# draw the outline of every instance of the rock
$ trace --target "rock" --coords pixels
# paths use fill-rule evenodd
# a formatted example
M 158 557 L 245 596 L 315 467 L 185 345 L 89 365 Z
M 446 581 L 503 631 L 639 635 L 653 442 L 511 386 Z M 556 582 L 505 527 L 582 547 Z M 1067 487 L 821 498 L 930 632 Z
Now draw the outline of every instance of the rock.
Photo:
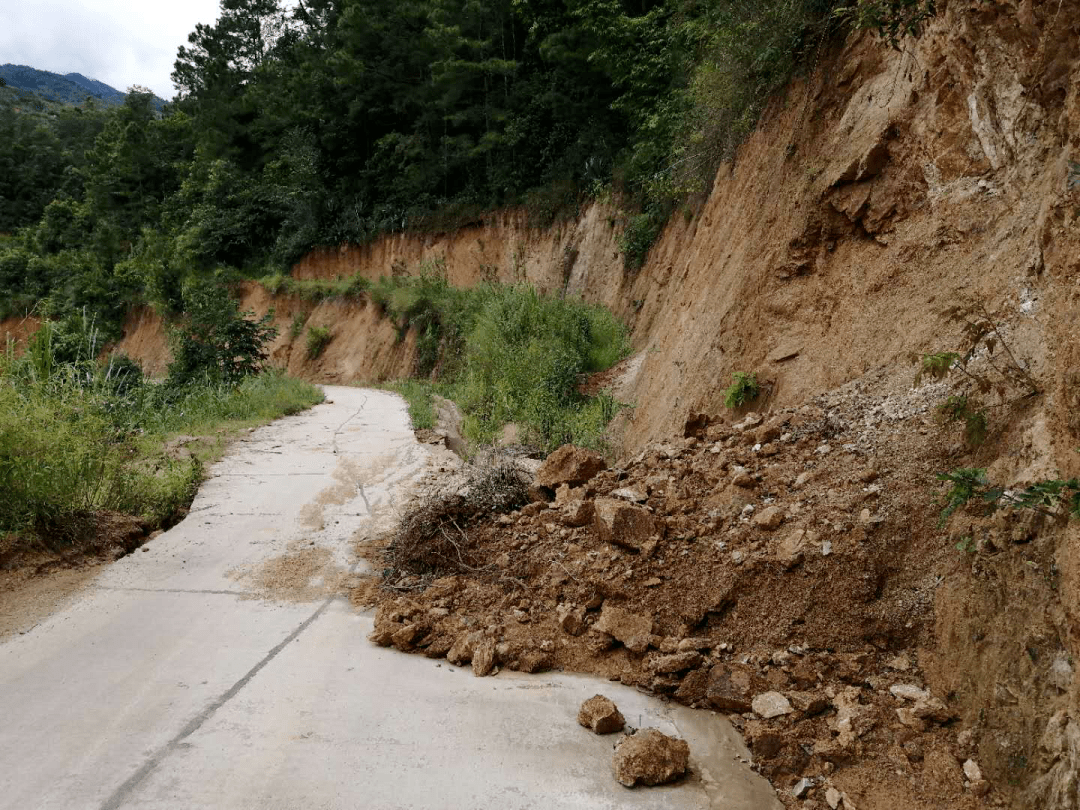
M 708 681 L 708 671 L 704 669 L 699 669 L 686 674 L 675 693 L 676 699 L 685 704 L 692 705 L 705 698 Z
M 981 770 L 977 763 L 972 759 L 968 758 L 963 764 L 962 769 L 965 776 L 971 783 L 982 781 L 983 777 Z
M 537 471 L 535 484 L 554 490 L 563 483 L 572 487 L 581 486 L 607 467 L 605 460 L 597 453 L 567 444 L 562 446 L 549 455 Z
M 914 715 L 920 719 L 938 723 L 943 723 L 947 722 L 955 717 L 955 712 L 948 707 L 944 702 L 937 698 L 931 697 L 918 700 L 913 708 Z
M 614 702 L 602 695 L 596 695 L 582 703 L 577 718 L 579 724 L 600 735 L 613 733 L 622 730 L 625 725 L 625 720 Z
M 772 728 L 761 720 L 754 719 L 748 722 L 742 732 L 746 743 L 752 750 L 758 759 L 772 758 L 778 754 L 784 746 L 785 742 L 784 735 L 780 730 Z
M 777 529 L 784 522 L 784 513 L 778 506 L 769 506 L 762 510 L 752 518 L 752 523 L 756 526 L 763 529 L 771 531 Z
M 615 644 L 615 640 L 610 634 L 600 631 L 594 627 L 585 634 L 584 639 L 587 648 L 594 654 L 598 654 L 607 651 Z
M 793 709 L 788 699 L 778 692 L 768 692 L 755 696 L 752 701 L 751 707 L 754 712 L 765 719 L 769 719 L 791 713 Z
M 732 484 L 742 488 L 752 488 L 756 482 L 750 473 L 745 468 L 739 467 L 734 470 L 732 477 Z
M 704 660 L 701 654 L 694 651 L 657 656 L 650 664 L 650 669 L 654 672 L 660 674 L 670 674 L 697 668 Z
M 704 651 L 712 649 L 713 645 L 710 639 L 703 637 L 692 637 L 682 639 L 678 642 L 677 649 L 678 652 L 696 651 Z
M 634 614 L 622 609 L 605 605 L 598 620 L 594 626 L 594 630 L 610 635 L 632 651 L 643 652 L 651 642 L 653 623 L 652 619 Z
M 642 507 L 630 504 L 624 501 L 610 498 L 597 498 L 594 503 L 594 525 L 601 540 L 639 552 L 658 530 L 655 519 L 649 511 Z
M 757 671 L 749 665 L 730 662 L 716 664 L 710 669 L 706 691 L 706 699 L 714 708 L 723 711 L 743 713 L 751 710 L 752 697 L 757 681 Z
M 424 630 L 420 625 L 414 624 L 409 624 L 402 627 L 392 635 L 391 642 L 394 647 L 400 651 L 407 652 L 412 649 L 416 640 L 423 634 Z
M 816 541 L 816 534 L 800 529 L 796 529 L 783 540 L 778 547 L 776 554 L 778 561 L 788 569 L 795 567 L 804 559 L 807 548 Z
M 685 741 L 670 737 L 654 729 L 646 729 L 624 737 L 616 744 L 613 763 L 616 780 L 625 786 L 667 784 L 685 775 L 689 760 L 689 746 Z
M 791 791 L 794 797 L 798 799 L 804 798 L 810 790 L 814 787 L 815 783 L 814 779 L 802 778 L 794 786 Z
M 614 490 L 610 494 L 611 497 L 635 503 L 644 503 L 647 499 L 647 495 L 643 492 L 639 490 L 627 487 Z
M 891 694 L 895 697 L 913 702 L 930 698 L 931 696 L 929 692 L 914 685 L 902 684 L 894 684 L 889 690 Z
M 830 786 L 826 791 L 825 796 L 826 802 L 831 810 L 837 810 L 842 801 L 841 793 L 836 789 Z
M 483 677 L 489 675 L 495 667 L 495 642 L 490 639 L 486 639 L 476 646 L 473 652 L 472 661 L 472 667 L 474 675 L 478 677 Z
M 807 716 L 819 714 L 827 709 L 830 705 L 829 701 L 824 695 L 808 692 L 794 691 L 789 693 L 788 697 L 793 707 Z
M 530 673 L 536 673 L 548 670 L 552 665 L 550 654 L 541 650 L 529 650 L 521 655 L 518 661 L 518 668 L 521 672 Z
M 557 620 L 559 625 L 562 630 L 572 636 L 579 636 L 586 629 L 585 620 L 585 607 L 568 604 L 559 605 L 556 611 Z
M 927 723 L 915 715 L 914 711 L 910 708 L 898 708 L 895 713 L 902 724 L 917 731 L 921 732 L 925 731 L 927 727 Z
M 561 507 L 560 518 L 563 524 L 570 527 L 580 527 L 585 526 L 592 522 L 594 517 L 594 503 L 590 500 L 570 500 Z
M 446 657 L 449 662 L 456 665 L 461 666 L 471 661 L 473 653 L 474 643 L 473 635 L 468 633 L 461 633 L 448 651 Z

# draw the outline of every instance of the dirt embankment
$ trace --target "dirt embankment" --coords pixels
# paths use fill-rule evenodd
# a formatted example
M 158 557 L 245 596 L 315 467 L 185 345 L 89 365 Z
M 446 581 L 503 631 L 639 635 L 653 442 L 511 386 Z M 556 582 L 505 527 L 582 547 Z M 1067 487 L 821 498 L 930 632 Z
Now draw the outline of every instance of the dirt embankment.
M 1080 473 L 1080 261 L 1080 1 L 1022 2 L 950 2 L 920 40 L 894 52 L 865 36 L 838 46 L 770 108 L 757 131 L 718 174 L 710 197 L 691 217 L 676 215 L 640 272 L 626 273 L 617 250 L 615 216 L 601 205 L 588 208 L 578 220 L 544 231 L 529 230 L 521 214 L 506 213 L 448 235 L 387 237 L 367 246 L 314 252 L 295 269 L 303 277 L 410 272 L 422 259 L 440 259 L 455 285 L 488 279 L 521 280 L 607 304 L 630 323 L 638 356 L 621 390 L 635 407 L 623 433 L 624 457 L 681 432 L 688 412 L 722 413 L 722 393 L 734 371 L 754 371 L 767 385 L 766 412 L 803 407 L 822 394 L 861 384 L 867 397 L 908 388 L 912 373 L 909 354 L 959 348 L 961 329 L 943 311 L 960 301 L 982 300 L 1043 391 L 1021 408 L 994 412 L 999 429 L 978 453 L 923 423 L 909 423 L 903 435 L 858 462 L 893 469 L 890 486 L 906 493 L 885 523 L 854 542 L 855 557 L 837 555 L 807 568 L 805 593 L 847 587 L 860 607 L 853 636 L 836 641 L 915 650 L 924 684 L 948 701 L 962 726 L 978 735 L 976 757 L 997 797 L 1018 807 L 1075 807 L 1080 758 L 1080 688 L 1073 673 L 1080 653 L 1080 533 L 1074 525 L 1041 526 L 1014 542 L 993 534 L 1005 529 L 973 524 L 967 531 L 980 550 L 972 557 L 953 548 L 956 539 L 926 519 L 937 470 L 985 466 L 993 480 L 1009 484 Z M 281 334 L 274 357 L 311 379 L 351 381 L 403 373 L 410 365 L 409 347 L 364 305 L 326 303 L 310 311 L 335 334 L 324 355 L 308 363 L 302 342 L 288 342 L 290 318 L 306 304 L 272 299 L 250 287 L 244 305 L 261 312 L 275 305 Z M 793 577 L 762 574 L 740 603 L 763 622 L 777 610 L 765 595 Z M 906 780 L 930 767 L 956 774 L 959 762 L 913 751 Z M 908 637 L 878 618 L 913 609 Z M 826 504 L 862 497 L 836 485 L 820 495 Z M 858 807 L 905 807 L 870 790 Z M 890 600 L 893 588 L 909 587 L 918 610 Z M 735 562 L 718 555 L 717 594 Z M 867 579 L 835 579 L 832 566 L 845 566 Z M 716 487 L 706 480 L 693 489 L 697 500 L 709 498 Z M 836 604 L 837 632 L 848 626 L 848 606 Z

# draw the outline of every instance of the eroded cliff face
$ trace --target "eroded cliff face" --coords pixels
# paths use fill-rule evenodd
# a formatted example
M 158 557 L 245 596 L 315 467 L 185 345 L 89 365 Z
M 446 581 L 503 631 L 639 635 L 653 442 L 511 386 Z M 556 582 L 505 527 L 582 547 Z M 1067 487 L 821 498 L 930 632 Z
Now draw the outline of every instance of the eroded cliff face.
M 614 212 L 595 204 L 575 221 L 544 231 L 530 230 L 520 213 L 508 212 L 448 235 L 393 235 L 366 246 L 316 251 L 294 268 L 299 278 L 411 273 L 422 260 L 442 260 L 450 282 L 463 286 L 487 279 L 521 281 L 606 304 L 630 323 L 638 359 L 622 391 L 635 408 L 621 426 L 624 455 L 680 432 L 688 412 L 723 413 L 722 393 L 734 371 L 755 371 L 768 388 L 759 410 L 797 407 L 850 383 L 872 400 L 875 388 L 896 392 L 914 375 L 909 355 L 958 348 L 962 333 L 944 311 L 957 303 L 981 301 L 1040 384 L 1043 393 L 1011 412 L 992 441 L 972 455 L 954 432 L 928 429 L 912 433 L 911 443 L 934 447 L 940 465 L 987 467 L 993 480 L 1009 483 L 1080 474 L 1080 240 L 1080 5 L 1078 1 L 950 2 L 923 37 L 894 52 L 868 37 L 854 38 L 821 57 L 817 68 L 772 105 L 757 131 L 719 173 L 709 199 L 691 217 L 675 216 L 639 273 L 626 273 L 617 249 Z M 1074 673 L 1080 645 L 1080 530 L 1049 522 L 1021 544 L 1001 543 L 995 552 L 937 562 L 934 614 L 918 655 L 934 694 L 950 695 L 963 726 L 979 732 L 977 758 L 1002 799 L 1018 807 L 1075 808 L 1080 760 L 1080 693 Z M 261 313 L 274 306 L 281 332 L 273 357 L 296 374 L 336 383 L 405 375 L 412 365 L 411 347 L 367 305 L 277 300 L 249 285 L 243 304 Z M 287 328 L 297 310 L 330 327 L 336 336 L 320 359 L 309 363 Z M 946 537 L 923 520 L 911 524 L 921 541 L 946 543 Z M 900 807 L 868 792 L 865 807 Z M 135 321 L 123 346 L 137 355 Z

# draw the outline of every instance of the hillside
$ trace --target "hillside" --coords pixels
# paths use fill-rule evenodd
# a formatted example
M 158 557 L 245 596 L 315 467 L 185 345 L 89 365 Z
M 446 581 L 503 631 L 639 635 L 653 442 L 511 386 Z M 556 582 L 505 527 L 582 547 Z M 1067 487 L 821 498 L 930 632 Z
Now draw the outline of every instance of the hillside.
M 385 580 L 355 596 L 381 602 L 375 642 L 410 652 L 521 669 L 553 666 L 604 674 L 658 695 L 730 715 L 787 806 L 928 810 L 996 806 L 1068 810 L 1080 806 L 1080 633 L 1080 527 L 1076 478 L 1080 473 L 1078 266 L 1080 87 L 1080 3 L 865 3 L 845 8 L 855 21 L 837 29 L 819 5 L 758 4 L 742 18 L 722 3 L 628 11 L 587 3 L 579 14 L 522 20 L 508 6 L 485 7 L 484 41 L 452 29 L 453 3 L 393 9 L 356 1 L 327 28 L 315 14 L 289 58 L 261 69 L 238 52 L 229 67 L 206 73 L 200 52 L 181 53 L 185 112 L 165 121 L 129 104 L 101 132 L 79 201 L 61 200 L 0 263 L 8 302 L 90 307 L 146 370 L 163 373 L 170 359 L 166 321 L 181 318 L 199 279 L 228 281 L 242 309 L 273 320 L 272 363 L 315 382 L 368 383 L 419 375 L 418 385 L 445 385 L 461 362 L 452 316 L 423 291 L 438 284 L 446 299 L 502 283 L 605 306 L 628 326 L 634 354 L 612 370 L 571 385 L 624 404 L 608 427 L 607 471 L 537 480 L 524 509 L 450 522 L 457 562 L 401 554 L 401 543 L 371 551 Z M 259 22 L 239 13 L 200 33 L 199 48 L 223 47 Z M 753 374 L 761 390 L 743 402 L 727 397 L 735 374 Z M 754 710 L 753 697 L 778 691 L 789 704 L 773 717 Z M 466 422 L 494 408 L 490 401 L 464 402 Z M 861 19 L 859 10 L 900 9 L 900 17 Z M 692 162 L 707 184 L 675 170 Z
M 0 66 L 0 78 L 4 79 L 10 87 L 29 92 L 47 102 L 71 105 L 80 105 L 86 102 L 87 98 L 93 98 L 106 105 L 113 106 L 122 104 L 127 94 L 99 81 L 85 77 L 77 73 L 62 75 L 31 67 L 7 63 Z M 159 110 L 166 102 L 154 96 L 154 102 Z

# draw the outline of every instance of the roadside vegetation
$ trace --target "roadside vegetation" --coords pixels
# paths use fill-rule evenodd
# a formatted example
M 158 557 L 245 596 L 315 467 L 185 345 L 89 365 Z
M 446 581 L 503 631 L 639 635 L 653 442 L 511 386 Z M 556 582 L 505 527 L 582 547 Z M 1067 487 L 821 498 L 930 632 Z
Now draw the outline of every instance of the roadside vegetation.
M 465 415 L 464 433 L 471 442 L 481 444 L 494 441 L 505 424 L 516 423 L 522 431 L 522 440 L 546 451 L 567 442 L 598 449 L 605 447 L 604 430 L 620 406 L 609 396 L 587 397 L 577 390 L 586 375 L 609 368 L 629 353 L 628 331 L 608 310 L 570 298 L 541 294 L 530 286 L 485 283 L 466 289 L 450 286 L 439 263 L 429 263 L 415 276 L 385 277 L 364 286 L 364 295 L 396 323 L 402 340 L 410 329 L 416 332 L 416 354 L 414 378 L 388 385 L 407 399 L 415 428 L 434 427 L 433 394 L 442 395 L 458 404 Z M 362 286 L 350 279 L 332 283 Z
M 197 369 L 191 361 L 175 363 L 165 382 L 147 381 L 138 366 L 120 353 L 100 358 L 99 335 L 90 317 L 79 317 L 60 322 L 46 322 L 19 355 L 10 343 L 0 357 L 0 493 L 0 533 L 35 538 L 54 548 L 85 538 L 101 511 L 116 512 L 139 517 L 149 529 L 169 525 L 189 503 L 201 478 L 204 464 L 222 451 L 225 441 L 236 431 L 309 407 L 323 398 L 317 388 L 272 372 L 261 373 L 261 344 L 247 347 L 247 363 L 223 364 L 205 355 Z M 194 339 L 189 326 L 175 335 L 177 346 Z M 245 320 L 233 307 L 228 317 L 233 321 Z M 233 332 L 246 328 L 232 323 Z

